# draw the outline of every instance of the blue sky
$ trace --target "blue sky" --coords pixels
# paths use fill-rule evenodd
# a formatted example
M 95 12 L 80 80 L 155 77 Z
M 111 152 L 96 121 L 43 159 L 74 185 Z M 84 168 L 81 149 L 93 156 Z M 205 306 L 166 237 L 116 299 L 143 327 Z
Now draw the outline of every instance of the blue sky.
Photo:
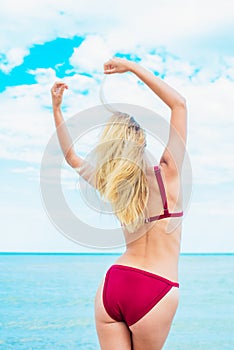
M 228 1 L 214 3 L 208 0 L 205 4 L 200 0 L 193 4 L 183 0 L 176 2 L 147 0 L 141 4 L 130 1 L 126 4 L 121 0 L 110 9 L 105 1 L 87 1 L 83 4 L 76 4 L 71 1 L 61 1 L 55 2 L 47 0 L 30 2 L 22 1 L 20 8 L 16 1 L 11 0 L 2 6 L 0 17 L 1 29 L 0 48 L 0 113 L 1 127 L 0 132 L 1 194 L 0 203 L 2 222 L 0 242 L 2 251 L 87 251 L 86 247 L 79 246 L 63 236 L 49 220 L 42 203 L 39 177 L 41 160 L 47 144 L 55 130 L 51 113 L 50 88 L 55 80 L 62 79 L 68 83 L 69 89 L 64 99 L 64 114 L 66 119 L 82 110 L 100 104 L 99 95 L 100 85 L 103 78 L 102 63 L 113 55 L 124 56 L 139 62 L 179 90 L 187 99 L 189 110 L 189 126 L 188 149 L 193 169 L 193 192 L 184 221 L 182 252 L 234 251 L 234 238 L 231 222 L 234 209 L 234 177 L 233 170 L 234 158 L 233 131 L 234 51 L 233 38 L 234 32 L 232 3 Z M 108 101 L 138 104 L 156 111 L 168 120 L 169 110 L 132 76 L 126 75 L 107 81 L 105 89 Z M 63 188 L 69 198 L 74 196 L 74 188 L 78 176 L 64 164 L 63 175 Z M 87 135 L 82 144 L 81 151 L 85 152 L 90 144 L 91 136 Z
M 79 37 L 75 37 L 71 39 L 65 38 L 58 38 L 49 42 L 46 42 L 42 44 L 35 44 L 30 48 L 27 56 L 25 56 L 22 64 L 13 68 L 9 73 L 0 72 L 0 92 L 4 91 L 7 86 L 12 86 L 19 85 L 28 84 L 28 85 L 36 83 L 35 76 L 30 74 L 30 70 L 34 70 L 38 68 L 50 68 L 52 67 L 56 70 L 57 76 L 63 78 L 66 70 L 73 68 L 69 63 L 69 58 L 72 54 L 74 48 L 80 45 L 85 38 Z M 2 59 L 4 62 L 4 55 L 2 55 Z

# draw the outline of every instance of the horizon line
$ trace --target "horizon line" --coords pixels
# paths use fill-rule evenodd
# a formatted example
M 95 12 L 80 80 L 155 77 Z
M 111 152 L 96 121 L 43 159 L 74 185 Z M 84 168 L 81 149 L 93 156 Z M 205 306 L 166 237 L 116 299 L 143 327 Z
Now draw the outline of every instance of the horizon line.
M 52 251 L 44 252 L 39 252 L 33 251 L 29 252 L 11 251 L 8 252 L 0 251 L 0 255 L 120 255 L 123 253 L 121 252 L 50 252 Z M 180 255 L 234 255 L 234 252 L 181 252 Z

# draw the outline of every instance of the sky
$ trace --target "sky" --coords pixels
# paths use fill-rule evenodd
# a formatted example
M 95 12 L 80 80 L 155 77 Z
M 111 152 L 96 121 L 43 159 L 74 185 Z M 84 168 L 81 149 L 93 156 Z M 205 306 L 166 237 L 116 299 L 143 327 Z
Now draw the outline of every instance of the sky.
M 1 190 L 0 203 L 1 226 L 0 239 L 0 251 L 97 252 L 97 250 L 75 243 L 63 235 L 51 221 L 44 205 L 41 193 L 40 174 L 41 163 L 48 143 L 55 131 L 51 107 L 50 89 L 55 80 L 63 80 L 70 86 L 64 97 L 63 111 L 65 120 L 76 114 L 100 104 L 99 94 L 103 78 L 103 63 L 114 55 L 127 58 L 137 62 L 176 88 L 186 99 L 188 107 L 188 144 L 187 149 L 192 167 L 192 194 L 187 207 L 183 224 L 182 252 L 234 252 L 234 235 L 232 224 L 234 209 L 234 153 L 233 130 L 234 126 L 233 103 L 234 81 L 234 26 L 233 22 L 234 8 L 229 0 L 220 1 L 148 0 L 141 2 L 120 0 L 111 4 L 106 0 L 75 2 L 70 0 L 64 1 L 19 1 L 9 0 L 1 3 L 0 22 L 0 144 Z M 140 105 L 149 108 L 167 120 L 170 114 L 168 108 L 131 74 L 107 79 L 104 88 L 107 101 Z M 64 194 L 71 206 L 75 203 L 77 176 L 74 170 L 63 164 L 62 169 L 62 186 Z M 93 140 L 93 134 L 86 133 L 77 152 L 87 152 Z

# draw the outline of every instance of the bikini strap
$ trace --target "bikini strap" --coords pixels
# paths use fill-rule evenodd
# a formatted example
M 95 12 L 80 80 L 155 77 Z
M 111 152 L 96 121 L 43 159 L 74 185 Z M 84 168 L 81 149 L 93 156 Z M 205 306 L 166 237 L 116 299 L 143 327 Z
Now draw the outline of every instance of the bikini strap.
M 156 178 L 159 188 L 162 201 L 164 210 L 164 212 L 163 214 L 151 217 L 145 219 L 145 223 L 147 223 L 158 220 L 171 217 L 182 217 L 183 215 L 183 211 L 175 213 L 169 213 L 167 199 L 165 189 L 162 178 L 161 173 L 159 166 L 154 166 L 154 170 Z
M 164 211 L 164 215 L 168 215 L 168 206 L 166 194 L 165 189 L 162 178 L 161 173 L 159 166 L 154 166 L 154 170 L 158 184 L 162 200 Z

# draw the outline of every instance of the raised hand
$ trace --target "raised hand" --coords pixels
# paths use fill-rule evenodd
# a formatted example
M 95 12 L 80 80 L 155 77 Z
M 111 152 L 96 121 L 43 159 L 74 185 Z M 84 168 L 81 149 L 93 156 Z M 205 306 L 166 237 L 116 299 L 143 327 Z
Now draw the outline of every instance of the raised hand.
M 126 60 L 128 59 L 118 58 L 112 58 L 104 64 L 104 73 L 107 74 L 120 73 L 124 73 L 130 71 L 132 66 L 133 62 Z
M 63 82 L 59 81 L 61 82 L 55 82 L 51 89 L 52 102 L 53 108 L 59 108 L 61 106 L 63 95 L 65 89 L 68 89 L 68 85 Z

